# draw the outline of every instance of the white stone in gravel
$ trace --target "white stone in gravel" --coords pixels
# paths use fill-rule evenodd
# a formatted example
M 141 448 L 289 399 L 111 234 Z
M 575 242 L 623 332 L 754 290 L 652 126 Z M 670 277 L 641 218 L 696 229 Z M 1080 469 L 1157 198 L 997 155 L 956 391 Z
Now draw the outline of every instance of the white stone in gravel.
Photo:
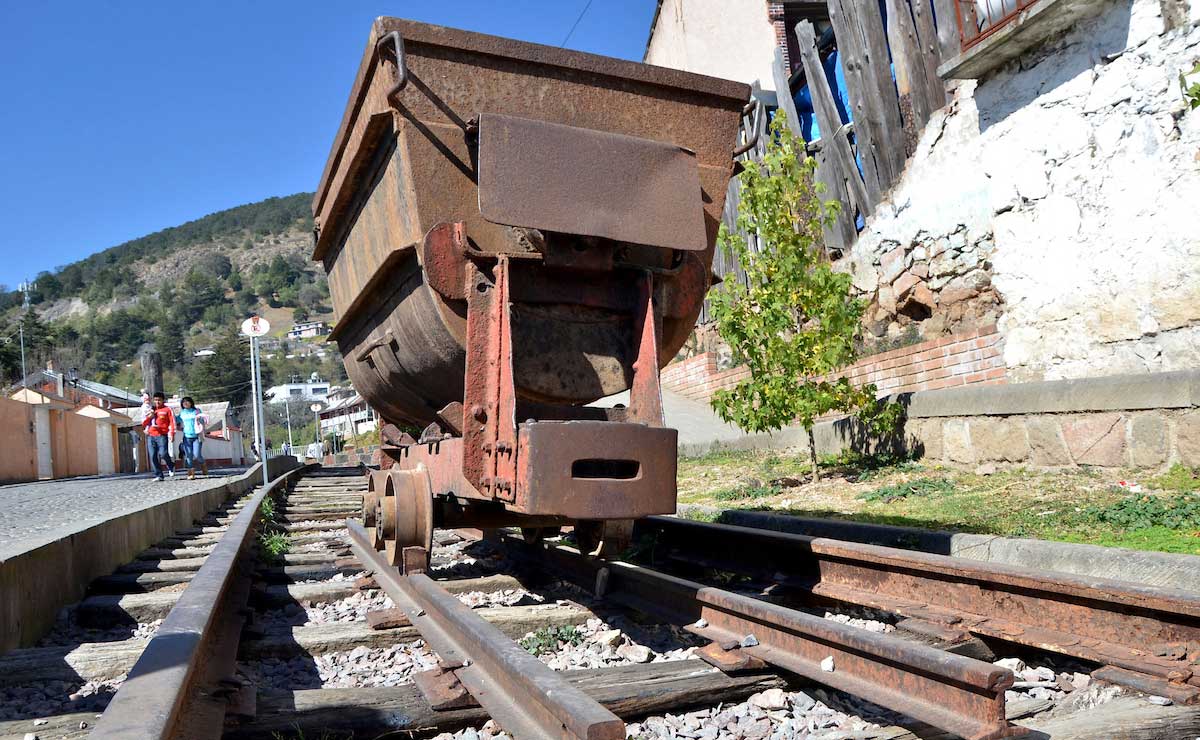
M 779 710 L 788 708 L 788 700 L 784 691 L 778 688 L 774 688 L 752 695 L 749 700 L 751 704 L 765 710 Z
M 1016 674 L 1019 674 L 1027 668 L 1025 664 L 1020 658 L 1005 658 L 993 662 L 993 664 L 1011 671 Z
M 1173 703 L 1170 698 L 1159 696 L 1151 695 L 1146 698 L 1150 703 L 1161 706 L 1168 706 Z
M 600 632 L 595 636 L 595 640 L 602 645 L 607 647 L 616 648 L 621 645 L 623 638 L 623 633 L 619 630 L 607 630 Z
M 740 640 L 740 646 L 744 648 L 757 646 L 760 643 L 754 634 L 748 634 Z
M 1019 673 L 1025 681 L 1034 682 L 1040 682 L 1053 681 L 1056 675 L 1052 669 L 1045 667 L 1038 667 L 1036 668 L 1027 668 Z
M 795 713 L 802 713 L 808 711 L 817 703 L 815 699 L 803 692 L 793 692 L 791 695 L 792 708 Z
M 886 633 L 895 631 L 895 625 L 876 619 L 854 617 L 849 614 L 826 612 L 823 618 L 833 621 L 877 633 Z
M 623 658 L 631 663 L 648 663 L 653 659 L 654 654 L 648 647 L 637 645 L 623 645 L 617 649 L 616 653 L 619 657 Z
M 834 672 L 835 668 L 833 656 L 828 656 L 822 660 L 820 664 L 822 671 L 827 672 Z

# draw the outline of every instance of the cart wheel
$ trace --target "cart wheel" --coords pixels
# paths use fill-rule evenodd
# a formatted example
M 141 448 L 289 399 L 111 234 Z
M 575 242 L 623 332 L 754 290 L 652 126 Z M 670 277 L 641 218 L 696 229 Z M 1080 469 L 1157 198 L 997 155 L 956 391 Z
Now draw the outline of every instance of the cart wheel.
M 392 468 L 388 472 L 382 501 L 384 505 L 376 520 L 383 522 L 385 550 L 389 564 L 400 567 L 403 563 L 403 553 L 406 548 L 423 548 L 427 558 L 432 548 L 433 523 L 432 514 L 432 495 L 427 473 L 423 464 L 411 469 Z
M 580 551 L 590 556 L 608 559 L 614 558 L 629 547 L 632 541 L 634 519 L 625 520 L 581 520 L 576 523 L 574 531 Z

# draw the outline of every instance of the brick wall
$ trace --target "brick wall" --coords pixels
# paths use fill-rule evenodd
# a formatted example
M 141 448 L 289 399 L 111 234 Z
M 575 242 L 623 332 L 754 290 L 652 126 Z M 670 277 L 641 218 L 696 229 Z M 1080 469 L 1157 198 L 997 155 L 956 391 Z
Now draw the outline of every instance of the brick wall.
M 842 372 L 857 384 L 875 383 L 881 394 L 888 394 L 937 389 L 970 384 L 997 384 L 1006 382 L 1006 371 L 1002 355 L 1001 337 L 993 325 L 973 332 L 932 340 L 866 357 Z M 665 367 L 661 374 L 662 386 L 673 392 L 695 400 L 708 401 L 716 390 L 734 386 L 749 377 L 749 370 L 742 366 L 722 371 L 717 369 L 717 355 L 710 351 Z
M 781 49 L 785 69 L 791 70 L 790 57 L 790 46 L 785 19 L 785 11 L 783 2 L 769 0 L 767 4 L 768 18 L 774 29 L 777 46 Z M 773 84 L 773 80 L 764 82 L 769 85 Z

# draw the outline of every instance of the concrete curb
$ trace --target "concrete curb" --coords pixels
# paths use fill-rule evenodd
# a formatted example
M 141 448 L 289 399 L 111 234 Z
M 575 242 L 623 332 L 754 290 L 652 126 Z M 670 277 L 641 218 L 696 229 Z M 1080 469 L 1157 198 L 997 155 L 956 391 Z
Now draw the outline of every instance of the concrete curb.
M 189 526 L 232 496 L 248 491 L 261 481 L 261 463 L 257 463 L 238 478 L 179 498 L 145 507 L 81 529 L 0 562 L 0 642 L 0 654 L 12 649 L 32 645 L 51 628 L 60 609 L 81 599 L 93 578 L 108 574 L 142 550 L 176 531 Z M 271 458 L 267 464 L 270 479 L 299 466 L 294 458 Z
M 826 519 L 794 517 L 769 513 L 684 505 L 679 507 L 681 513 L 690 510 L 720 515 L 720 522 L 726 524 L 916 550 L 930 553 L 1080 575 L 1200 592 L 1200 556 L 1154 552 L 1022 538 L 1016 538 Z

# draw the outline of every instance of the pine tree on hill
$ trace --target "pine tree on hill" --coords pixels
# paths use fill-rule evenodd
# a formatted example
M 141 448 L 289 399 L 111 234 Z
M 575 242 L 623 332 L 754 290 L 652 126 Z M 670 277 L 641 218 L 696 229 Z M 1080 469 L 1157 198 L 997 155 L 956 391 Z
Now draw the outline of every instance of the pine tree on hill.
M 214 354 L 197 360 L 191 367 L 188 377 L 189 392 L 198 403 L 228 401 L 235 405 L 240 405 L 250 393 L 249 342 L 239 334 L 236 327 L 231 327 L 222 334 L 213 347 Z

